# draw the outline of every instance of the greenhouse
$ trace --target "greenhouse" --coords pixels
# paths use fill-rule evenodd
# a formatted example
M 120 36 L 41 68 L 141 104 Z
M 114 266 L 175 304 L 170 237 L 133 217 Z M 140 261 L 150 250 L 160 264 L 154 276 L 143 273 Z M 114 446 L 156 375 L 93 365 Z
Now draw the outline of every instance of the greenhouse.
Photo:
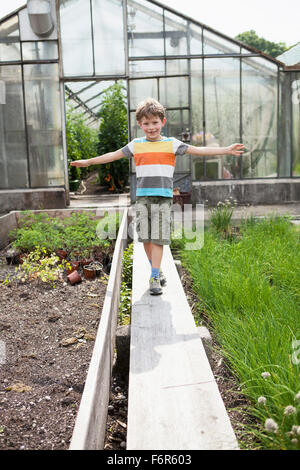
M 126 90 L 127 108 L 130 140 L 141 135 L 135 120 L 135 108 L 139 102 L 149 96 L 156 98 L 167 108 L 167 121 L 164 133 L 196 146 L 225 146 L 235 142 L 243 142 L 247 150 L 241 159 L 226 155 L 219 157 L 199 159 L 193 157 L 177 158 L 174 183 L 183 191 L 194 190 L 194 202 L 200 202 L 199 185 L 210 184 L 215 192 L 216 185 L 249 185 L 261 181 L 266 190 L 275 183 L 283 185 L 278 187 L 282 202 L 288 201 L 291 194 L 299 200 L 300 154 L 300 65 L 287 65 L 152 0 L 28 0 L 26 5 L 0 20 L 0 187 L 2 212 L 19 208 L 52 207 L 67 207 L 70 198 L 66 138 L 66 98 L 83 114 L 87 124 L 96 129 L 99 125 L 99 113 L 103 91 L 116 82 L 121 82 Z M 132 200 L 134 200 L 135 168 L 130 162 L 130 183 Z

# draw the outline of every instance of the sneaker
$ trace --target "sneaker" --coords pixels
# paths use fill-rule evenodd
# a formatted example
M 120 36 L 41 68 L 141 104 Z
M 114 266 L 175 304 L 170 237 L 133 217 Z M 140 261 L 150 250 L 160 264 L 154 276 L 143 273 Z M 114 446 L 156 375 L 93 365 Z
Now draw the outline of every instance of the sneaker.
M 159 278 L 150 278 L 149 282 L 150 292 L 151 295 L 158 295 L 162 294 L 162 289 L 161 287 Z
M 162 270 L 160 270 L 159 275 L 160 284 L 162 287 L 166 285 L 167 281 L 166 278 L 163 273 Z

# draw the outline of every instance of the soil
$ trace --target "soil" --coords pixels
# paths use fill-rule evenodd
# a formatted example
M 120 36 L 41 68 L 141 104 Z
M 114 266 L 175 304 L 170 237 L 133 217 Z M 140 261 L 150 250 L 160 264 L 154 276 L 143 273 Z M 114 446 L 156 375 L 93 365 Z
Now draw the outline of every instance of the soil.
M 71 285 L 64 274 L 64 280 L 56 282 L 56 287 L 37 280 L 23 282 L 13 279 L 9 285 L 0 284 L 0 368 L 1 372 L 0 385 L 0 449 L 57 450 L 68 448 L 72 434 L 99 323 L 107 285 L 107 274 L 90 281 L 84 279 L 80 284 Z M 0 283 L 8 276 L 12 277 L 16 266 L 7 265 L 3 252 L 0 256 Z
M 108 411 L 106 434 L 104 448 L 106 450 L 126 450 L 127 422 L 128 398 L 128 383 L 129 382 L 120 377 L 117 376 L 113 377 L 113 382 L 111 392 L 111 397 L 109 402 Z

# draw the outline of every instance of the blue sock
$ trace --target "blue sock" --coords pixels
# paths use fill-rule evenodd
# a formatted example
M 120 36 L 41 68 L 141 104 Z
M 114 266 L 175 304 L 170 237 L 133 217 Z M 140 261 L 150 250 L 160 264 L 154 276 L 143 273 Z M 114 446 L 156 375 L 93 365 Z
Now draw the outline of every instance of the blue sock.
M 152 266 L 151 278 L 155 278 L 158 279 L 159 277 L 159 273 L 160 269 L 158 268 L 153 268 Z

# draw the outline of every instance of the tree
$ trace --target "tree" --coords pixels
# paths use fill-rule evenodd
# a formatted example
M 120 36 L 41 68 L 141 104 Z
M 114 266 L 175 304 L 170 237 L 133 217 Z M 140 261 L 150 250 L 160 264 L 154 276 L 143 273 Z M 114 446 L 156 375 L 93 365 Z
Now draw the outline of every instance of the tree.
M 99 114 L 101 121 L 99 131 L 99 141 L 97 149 L 99 155 L 117 150 L 128 144 L 128 129 L 127 110 L 125 102 L 124 87 L 121 83 L 115 83 L 106 90 L 103 96 L 101 108 Z M 122 159 L 106 164 L 100 165 L 99 170 L 99 178 L 100 184 L 107 186 L 110 191 L 122 191 L 127 184 L 129 173 L 129 163 L 127 158 Z
M 258 36 L 254 30 L 249 30 L 238 35 L 234 38 L 248 45 L 253 47 L 270 56 L 275 58 L 287 50 L 287 45 L 283 42 L 275 43 Z

